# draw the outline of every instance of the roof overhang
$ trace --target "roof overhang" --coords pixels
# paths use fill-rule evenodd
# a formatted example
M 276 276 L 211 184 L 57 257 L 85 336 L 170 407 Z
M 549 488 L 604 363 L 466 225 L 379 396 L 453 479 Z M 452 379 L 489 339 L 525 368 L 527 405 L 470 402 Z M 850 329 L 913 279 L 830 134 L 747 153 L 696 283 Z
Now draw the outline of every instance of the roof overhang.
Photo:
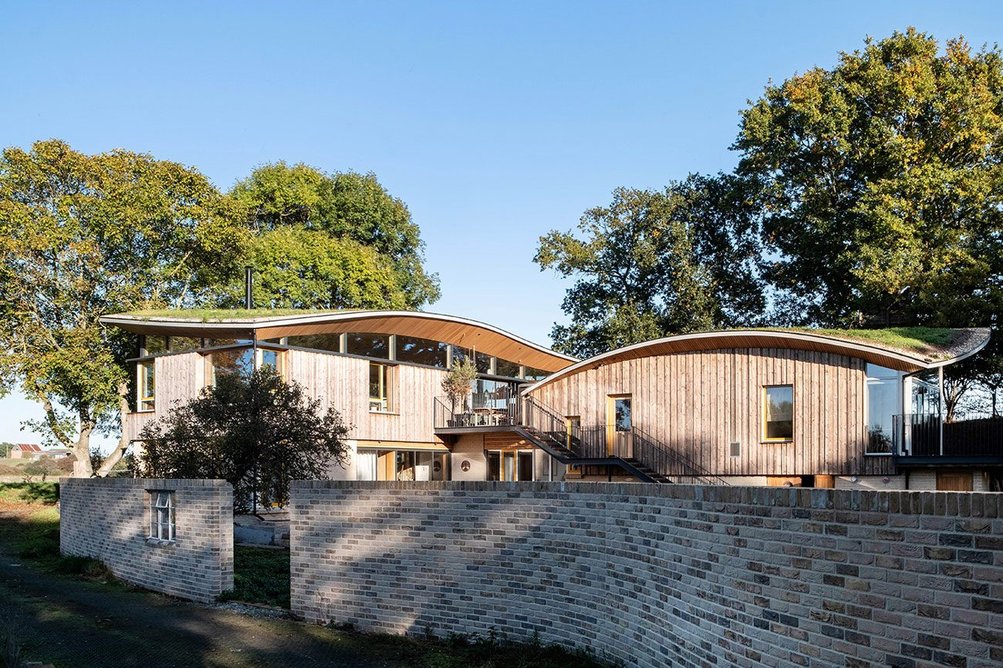
M 432 313 L 404 311 L 335 311 L 284 316 L 208 320 L 180 317 L 158 317 L 123 314 L 103 316 L 100 322 L 138 334 L 212 338 L 231 338 L 264 340 L 292 336 L 356 332 L 405 335 L 444 342 L 469 348 L 534 368 L 552 372 L 565 368 L 577 360 L 487 324 L 459 317 Z
M 726 349 L 794 349 L 855 357 L 880 366 L 910 373 L 937 368 L 958 362 L 979 352 L 989 342 L 989 331 L 971 330 L 975 335 L 970 345 L 962 352 L 940 359 L 932 359 L 859 341 L 811 333 L 775 330 L 738 330 L 684 334 L 631 345 L 589 358 L 567 367 L 525 389 L 523 394 L 529 394 L 541 387 L 560 379 L 586 370 L 621 361 L 662 355 Z

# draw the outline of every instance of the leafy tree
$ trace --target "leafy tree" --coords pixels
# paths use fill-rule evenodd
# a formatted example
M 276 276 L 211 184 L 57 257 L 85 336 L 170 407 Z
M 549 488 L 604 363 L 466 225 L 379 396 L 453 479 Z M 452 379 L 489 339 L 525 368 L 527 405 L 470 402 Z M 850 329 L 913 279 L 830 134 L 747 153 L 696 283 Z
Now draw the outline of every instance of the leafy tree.
M 143 477 L 224 479 L 234 486 L 235 510 L 246 511 L 252 499 L 283 505 L 288 501 L 290 480 L 325 478 L 332 463 L 344 465 L 348 452 L 343 440 L 348 430 L 335 410 L 329 409 L 321 416 L 321 401 L 309 399 L 300 384 L 284 382 L 272 368 L 266 367 L 255 371 L 248 379 L 236 373 L 218 375 L 215 386 L 206 388 L 200 397 L 175 407 L 165 416 L 146 425 L 140 435 L 145 451 L 140 460 L 140 472 Z
M 440 294 L 436 275 L 427 275 L 423 267 L 423 247 L 418 228 L 404 203 L 387 192 L 373 174 L 343 173 L 326 174 L 303 164 L 290 166 L 283 162 L 261 166 L 233 188 L 232 195 L 247 211 L 249 225 L 262 235 L 287 227 L 311 231 L 318 244 L 330 246 L 328 239 L 351 242 L 370 248 L 392 269 L 395 282 L 393 292 L 402 294 L 405 307 L 418 308 L 437 299 Z M 302 306 L 328 307 L 327 294 L 321 294 L 318 302 L 302 302 Z M 328 275 L 317 275 L 332 284 L 343 276 L 338 271 Z M 282 296 L 266 292 L 264 304 L 283 300 Z M 338 306 L 377 306 L 381 304 L 347 302 Z M 256 268 L 267 274 L 271 272 L 271 265 L 265 264 Z M 361 266 L 358 270 L 365 274 L 369 269 Z M 350 276 L 352 282 L 363 280 Z M 342 249 L 336 256 L 345 254 Z
M 140 308 L 190 305 L 208 299 L 220 282 L 239 271 L 240 254 L 247 232 L 230 222 L 236 218 L 232 203 L 218 192 L 204 176 L 189 167 L 122 150 L 94 155 L 80 154 L 59 140 L 37 141 L 29 151 L 10 146 L 0 156 L 0 349 L 0 392 L 19 384 L 25 395 L 43 405 L 46 420 L 36 427 L 46 430 L 50 440 L 73 449 L 76 462 L 74 475 L 90 476 L 90 437 L 95 430 L 116 428 L 119 409 L 127 410 L 127 377 L 124 360 L 135 354 L 132 338 L 122 332 L 104 330 L 97 320 L 103 314 Z M 127 445 L 122 441 L 102 469 L 113 465 Z
M 738 174 L 758 186 L 764 237 L 769 245 L 765 276 L 797 310 L 795 319 L 805 324 L 846 325 L 899 322 L 948 326 L 985 325 L 1003 306 L 1003 61 L 997 47 L 974 51 L 961 39 L 948 41 L 942 55 L 933 37 L 910 29 L 879 41 L 868 39 L 863 50 L 840 54 L 839 63 L 831 69 L 815 68 L 765 89 L 764 95 L 743 112 L 741 130 L 734 147 L 742 153 Z
M 471 391 L 471 386 L 477 375 L 477 371 L 472 359 L 464 359 L 455 362 L 443 378 L 441 385 L 443 391 L 451 402 L 451 409 L 455 414 L 457 402 L 463 404 Z
M 405 309 L 411 306 L 410 298 L 400 283 L 398 274 L 389 263 L 384 261 L 376 250 L 351 239 L 344 239 L 296 226 L 285 226 L 259 233 L 249 244 L 245 261 L 257 268 L 253 289 L 254 303 L 260 307 L 281 308 L 315 308 L 334 309 L 347 307 Z M 244 293 L 244 285 L 230 284 L 229 301 L 240 304 Z
M 0 442 L 0 458 L 9 458 L 14 444 L 7 442 Z
M 661 192 L 621 188 L 614 191 L 611 205 L 585 211 L 576 233 L 552 231 L 541 238 L 535 261 L 544 269 L 553 268 L 563 277 L 576 277 L 576 282 L 567 292 L 562 307 L 573 324 L 553 327 L 554 348 L 584 358 L 613 348 L 674 333 L 753 324 L 764 307 L 764 298 L 757 272 L 758 246 L 741 181 L 726 175 L 711 177 L 694 175 L 682 182 L 674 183 Z

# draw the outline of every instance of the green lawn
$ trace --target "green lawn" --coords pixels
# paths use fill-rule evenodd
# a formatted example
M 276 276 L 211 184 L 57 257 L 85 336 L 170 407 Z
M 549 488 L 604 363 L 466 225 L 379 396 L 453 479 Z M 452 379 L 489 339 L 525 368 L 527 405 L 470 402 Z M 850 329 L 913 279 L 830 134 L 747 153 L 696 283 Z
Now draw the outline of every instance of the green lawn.
M 224 594 L 224 600 L 234 600 L 257 604 L 282 607 L 288 609 L 290 605 L 290 558 L 289 551 L 284 549 L 274 549 L 244 546 L 235 546 L 234 561 L 234 590 L 230 593 Z

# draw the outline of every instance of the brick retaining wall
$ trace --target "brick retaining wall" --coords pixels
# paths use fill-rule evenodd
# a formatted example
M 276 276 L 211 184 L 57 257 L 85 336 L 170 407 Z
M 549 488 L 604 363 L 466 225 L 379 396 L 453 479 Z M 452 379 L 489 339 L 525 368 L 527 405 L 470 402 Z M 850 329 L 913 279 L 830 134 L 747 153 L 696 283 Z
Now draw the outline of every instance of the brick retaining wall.
M 109 567 L 116 577 L 144 588 L 196 601 L 210 602 L 223 592 L 233 588 L 233 543 L 232 488 L 227 482 L 218 480 L 93 479 L 62 478 L 60 488 L 60 547 L 63 554 L 97 558 Z M 175 495 L 176 540 L 172 541 L 150 540 L 149 490 L 172 490 Z
M 999 666 L 1003 660 L 1003 494 L 850 491 L 777 488 L 581 483 L 388 483 L 316 481 L 294 483 L 292 494 L 292 607 L 294 614 L 315 622 L 352 623 L 363 629 L 399 633 L 503 633 L 513 638 L 587 647 L 630 665 L 839 665 L 924 665 Z

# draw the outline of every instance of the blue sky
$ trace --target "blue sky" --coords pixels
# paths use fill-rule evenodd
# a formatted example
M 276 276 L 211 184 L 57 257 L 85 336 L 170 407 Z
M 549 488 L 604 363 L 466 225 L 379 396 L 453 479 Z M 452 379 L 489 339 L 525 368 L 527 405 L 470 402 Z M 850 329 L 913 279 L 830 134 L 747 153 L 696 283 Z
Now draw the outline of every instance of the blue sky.
M 27 146 L 35 140 L 58 136 L 85 153 L 124 147 L 195 166 L 225 190 L 260 164 L 272 161 L 305 162 L 325 170 L 371 171 L 409 207 L 426 243 L 427 267 L 441 277 L 443 298 L 429 309 L 483 320 L 545 344 L 567 286 L 532 263 L 538 237 L 552 229 L 570 230 L 586 208 L 606 203 L 617 186 L 658 188 L 689 173 L 729 170 L 737 158 L 728 148 L 736 136 L 740 110 L 771 80 L 780 81 L 811 66 L 833 66 L 839 51 L 859 48 L 867 34 L 879 38 L 912 25 L 942 40 L 964 34 L 972 45 L 994 44 L 1003 29 L 1003 6 L 993 2 L 576 2 L 321 2 L 3 3 L 0 7 L 0 146 Z M 18 423 L 37 409 L 11 396 L 0 401 L 0 440 L 33 441 Z

